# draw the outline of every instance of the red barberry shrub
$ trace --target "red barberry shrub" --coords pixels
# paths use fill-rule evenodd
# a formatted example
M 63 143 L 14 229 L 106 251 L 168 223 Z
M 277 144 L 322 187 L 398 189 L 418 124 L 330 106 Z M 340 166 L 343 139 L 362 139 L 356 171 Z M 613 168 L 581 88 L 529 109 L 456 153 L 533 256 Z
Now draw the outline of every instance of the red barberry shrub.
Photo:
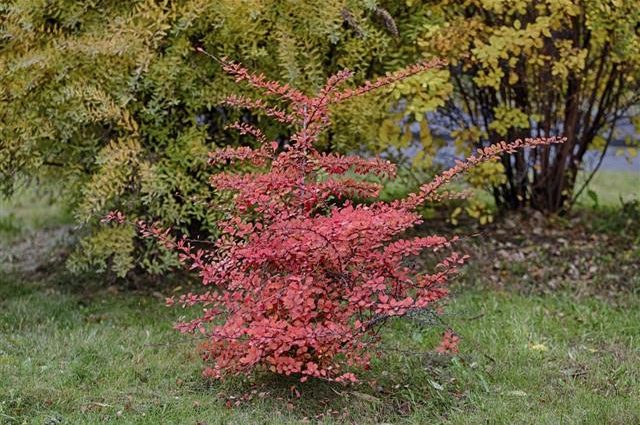
M 319 136 L 329 123 L 331 106 L 440 65 L 439 61 L 418 64 L 355 89 L 339 89 L 352 73 L 344 71 L 332 76 L 321 90 L 313 96 L 248 71 L 240 65 L 221 59 L 221 66 L 238 82 L 246 82 L 287 107 L 271 107 L 267 101 L 234 96 L 227 99 L 228 104 L 244 108 L 257 108 L 264 114 L 292 127 L 293 135 L 285 146 L 269 140 L 261 130 L 245 123 L 231 125 L 237 130 L 256 138 L 259 147 L 223 148 L 210 154 L 211 164 L 250 163 L 249 172 L 226 171 L 213 175 L 211 182 L 215 189 L 234 193 L 233 202 L 220 226 L 222 236 L 207 248 L 183 238 L 174 243 L 166 230 L 142 225 L 144 235 L 158 237 L 179 252 L 180 260 L 198 273 L 207 292 L 182 295 L 177 302 L 185 306 L 202 305 L 203 313 L 199 318 L 176 325 L 181 332 L 204 334 L 203 353 L 209 364 L 204 375 L 217 378 L 229 374 L 248 373 L 257 367 L 281 374 L 299 376 L 303 381 L 311 377 L 340 381 L 354 381 L 356 376 L 346 372 L 345 366 L 367 366 L 378 339 L 377 330 L 387 319 L 426 309 L 447 295 L 447 283 L 467 258 L 451 249 L 455 239 L 437 235 L 407 238 L 403 233 L 422 221 L 415 209 L 424 202 L 443 196 L 439 189 L 456 175 L 481 162 L 525 146 L 553 143 L 557 139 L 533 139 L 500 144 L 480 151 L 441 175 L 405 199 L 392 202 L 375 201 L 381 186 L 357 176 L 377 175 L 392 178 L 395 173 L 394 165 L 384 160 L 320 153 L 314 148 Z M 438 263 L 431 269 L 415 273 L 405 260 L 426 250 L 434 252 Z M 372 201 L 357 205 L 348 200 L 353 197 Z M 455 348 L 451 335 L 445 349 Z

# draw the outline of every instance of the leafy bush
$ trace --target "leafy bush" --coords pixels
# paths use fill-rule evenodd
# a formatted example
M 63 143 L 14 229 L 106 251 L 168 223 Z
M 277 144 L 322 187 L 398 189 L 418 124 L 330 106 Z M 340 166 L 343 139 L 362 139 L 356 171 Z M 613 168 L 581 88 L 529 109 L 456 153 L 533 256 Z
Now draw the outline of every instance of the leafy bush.
M 214 235 L 219 214 L 218 205 L 227 201 L 208 189 L 207 153 L 214 148 L 246 142 L 245 137 L 233 137 L 221 129 L 238 118 L 261 124 L 272 137 L 288 138 L 287 127 L 246 110 L 236 111 L 220 104 L 234 89 L 216 64 L 194 54 L 194 46 L 203 46 L 216 54 L 241 57 L 270 75 L 306 90 L 317 90 L 329 75 L 347 66 L 360 82 L 416 61 L 420 54 L 416 41 L 420 25 L 430 19 L 422 3 L 327 0 L 321 3 L 305 0 L 192 0 L 177 2 L 138 0 L 98 2 L 20 0 L 0 3 L 0 188 L 8 195 L 22 178 L 60 181 L 64 188 L 63 199 L 72 207 L 83 239 L 70 263 L 74 270 L 103 270 L 114 264 L 120 276 L 135 266 L 158 273 L 175 264 L 161 248 L 134 238 L 134 233 L 100 228 L 98 221 L 110 209 L 120 209 L 132 217 L 160 222 L 179 231 L 206 237 Z M 390 91 L 354 101 L 335 112 L 331 130 L 323 134 L 322 150 L 350 151 L 365 146 L 378 151 L 406 141 L 379 129 L 395 128 L 399 113 L 390 118 L 391 107 L 399 97 L 415 100 L 418 110 L 435 109 L 442 100 L 435 94 L 449 87 L 442 69 L 407 80 Z
M 320 153 L 317 149 L 320 134 L 330 126 L 331 107 L 439 65 L 439 60 L 415 65 L 356 88 L 339 88 L 353 73 L 345 71 L 334 74 L 314 96 L 250 72 L 238 64 L 221 59 L 222 68 L 238 81 L 246 82 L 277 102 L 271 107 L 266 100 L 234 96 L 227 99 L 227 104 L 260 109 L 264 114 L 293 128 L 289 143 L 283 147 L 252 125 L 240 122 L 230 125 L 242 133 L 250 134 L 260 142 L 259 147 L 227 147 L 210 153 L 211 164 L 243 163 L 245 172 L 224 171 L 213 175 L 210 182 L 217 190 L 233 192 L 233 201 L 219 225 L 224 234 L 214 243 L 181 238 L 176 242 L 163 227 L 139 223 L 145 236 L 157 238 L 168 248 L 178 251 L 181 261 L 200 275 L 203 285 L 212 288 L 203 294 L 185 294 L 177 301 L 184 306 L 202 305 L 205 311 L 199 318 L 176 325 L 181 332 L 205 334 L 206 340 L 201 346 L 206 360 L 211 362 L 204 375 L 218 378 L 230 374 L 248 373 L 258 366 L 279 374 L 300 376 L 302 381 L 312 377 L 341 381 L 356 381 L 356 376 L 345 368 L 352 365 L 367 366 L 376 347 L 378 328 L 390 318 L 430 308 L 447 294 L 446 284 L 467 258 L 450 248 L 455 239 L 437 235 L 404 237 L 404 232 L 422 221 L 416 210 L 423 202 L 449 196 L 439 189 L 457 175 L 504 152 L 514 152 L 521 147 L 556 143 L 557 139 L 532 139 L 486 147 L 400 200 L 355 205 L 346 197 L 377 198 L 381 185 L 354 176 L 378 175 L 392 177 L 396 169 L 390 162 L 379 159 Z M 435 253 L 432 267 L 426 272 L 416 272 L 404 260 L 426 250 Z M 458 338 L 449 332 L 439 351 L 455 350 Z M 123 214 L 113 212 L 106 221 L 124 222 Z
M 568 139 L 562 147 L 541 146 L 527 156 L 524 152 L 504 156 L 487 177 L 498 176 L 490 184 L 498 207 L 504 209 L 530 207 L 551 212 L 563 209 L 575 201 L 574 188 L 586 154 L 591 150 L 605 151 L 617 139 L 633 143 L 634 134 L 616 132 L 622 123 L 640 132 L 640 111 L 638 107 L 640 88 L 640 2 L 636 0 L 622 1 L 598 0 L 539 0 L 535 1 L 469 0 L 439 0 L 431 3 L 432 23 L 425 26 L 417 41 L 427 54 L 447 58 L 450 63 L 450 79 L 454 87 L 453 94 L 440 113 L 453 132 L 458 149 L 463 153 L 506 139 L 562 134 Z

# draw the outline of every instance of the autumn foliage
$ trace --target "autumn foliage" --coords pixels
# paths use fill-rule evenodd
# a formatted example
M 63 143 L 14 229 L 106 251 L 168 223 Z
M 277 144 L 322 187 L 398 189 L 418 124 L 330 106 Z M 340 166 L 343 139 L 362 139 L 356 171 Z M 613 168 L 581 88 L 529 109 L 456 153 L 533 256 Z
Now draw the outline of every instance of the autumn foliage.
M 422 221 L 415 208 L 442 195 L 441 187 L 468 168 L 524 146 L 556 143 L 557 139 L 533 139 L 500 144 L 482 150 L 425 185 L 405 199 L 392 202 L 376 201 L 380 186 L 365 177 L 375 175 L 392 179 L 396 170 L 390 162 L 381 159 L 324 154 L 314 148 L 320 134 L 329 124 L 331 106 L 441 65 L 439 60 L 418 64 L 355 89 L 340 88 L 352 74 L 347 70 L 330 77 L 323 88 L 313 96 L 253 73 L 225 59 L 216 60 L 238 82 L 247 83 L 266 95 L 258 100 L 233 95 L 226 103 L 243 108 L 256 108 L 268 116 L 292 127 L 293 134 L 284 148 L 251 125 L 242 122 L 230 126 L 244 134 L 252 135 L 259 143 L 258 147 L 225 148 L 210 153 L 210 164 L 245 164 L 243 172 L 226 170 L 210 177 L 215 189 L 235 193 L 226 218 L 219 223 L 223 236 L 209 246 L 183 238 L 175 241 L 167 230 L 140 223 L 144 235 L 158 238 L 179 252 L 180 260 L 199 275 L 207 291 L 199 294 L 189 293 L 167 303 L 204 307 L 201 317 L 176 325 L 181 332 L 201 334 L 205 341 L 201 347 L 208 364 L 204 375 L 217 378 L 232 374 L 247 373 L 258 368 L 307 380 L 311 377 L 340 381 L 356 381 L 356 376 L 347 370 L 352 366 L 367 367 L 378 343 L 377 331 L 388 319 L 427 309 L 447 295 L 447 283 L 467 258 L 451 248 L 456 239 L 437 235 L 406 237 L 405 232 Z M 416 273 L 405 260 L 426 251 L 432 253 L 434 267 Z M 439 351 L 452 351 L 457 344 L 457 337 L 450 333 Z M 269 106 L 269 97 L 285 107 Z M 352 198 L 371 200 L 354 205 Z M 120 221 L 122 217 L 112 215 L 111 220 Z

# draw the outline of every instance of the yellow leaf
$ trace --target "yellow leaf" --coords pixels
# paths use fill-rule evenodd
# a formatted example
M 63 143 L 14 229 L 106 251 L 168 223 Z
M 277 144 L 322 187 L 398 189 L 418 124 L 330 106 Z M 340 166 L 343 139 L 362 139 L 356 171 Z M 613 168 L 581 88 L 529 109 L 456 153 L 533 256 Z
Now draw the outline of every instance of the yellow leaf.
M 548 351 L 548 347 L 544 344 L 540 343 L 536 344 L 531 344 L 530 342 L 529 347 L 530 349 L 534 351 L 544 352 Z

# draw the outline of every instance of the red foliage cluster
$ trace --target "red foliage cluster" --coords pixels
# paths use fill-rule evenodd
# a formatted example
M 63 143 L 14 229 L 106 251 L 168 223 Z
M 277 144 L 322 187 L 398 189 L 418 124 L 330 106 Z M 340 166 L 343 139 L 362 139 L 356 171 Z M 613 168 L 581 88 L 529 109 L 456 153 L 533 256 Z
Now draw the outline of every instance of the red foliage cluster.
M 459 352 L 458 346 L 460 339 L 452 330 L 449 329 L 444 332 L 443 338 L 439 346 L 434 350 L 438 353 L 443 354 L 454 354 Z
M 416 65 L 358 88 L 340 91 L 339 86 L 352 75 L 346 71 L 334 75 L 315 96 L 309 96 L 293 88 L 251 73 L 241 66 L 223 59 L 219 62 L 230 75 L 289 105 L 286 110 L 267 106 L 267 101 L 234 96 L 226 100 L 229 105 L 258 108 L 267 115 L 294 128 L 288 147 L 282 151 L 257 128 L 245 123 L 230 126 L 256 138 L 262 146 L 256 148 L 242 147 L 220 149 L 210 154 L 211 163 L 249 162 L 263 167 L 261 172 L 223 172 L 213 176 L 210 181 L 215 188 L 236 193 L 227 218 L 219 224 L 223 236 L 208 249 L 198 249 L 184 238 L 174 244 L 166 231 L 142 225 L 144 234 L 158 238 L 178 251 L 181 260 L 198 273 L 208 292 L 182 295 L 177 302 L 186 306 L 202 305 L 205 309 L 199 318 L 176 325 L 181 332 L 201 332 L 207 339 L 202 346 L 205 359 L 211 362 L 204 374 L 216 378 L 229 374 L 246 373 L 258 367 L 282 374 L 300 376 L 302 381 L 312 377 L 341 381 L 354 381 L 356 376 L 345 371 L 345 366 L 368 366 L 377 338 L 376 331 L 388 319 L 428 308 L 447 295 L 446 283 L 467 258 L 451 250 L 453 239 L 437 236 L 405 238 L 402 233 L 422 221 L 415 209 L 422 203 L 437 196 L 438 189 L 456 175 L 471 166 L 522 146 L 557 142 L 553 139 L 539 139 L 496 146 L 485 150 L 437 178 L 406 199 L 389 203 L 374 200 L 367 205 L 354 205 L 349 197 L 376 198 L 380 185 L 353 176 L 372 174 L 393 177 L 396 169 L 389 161 L 320 153 L 313 146 L 329 122 L 331 105 L 440 65 L 438 61 Z M 431 270 L 415 273 L 405 260 L 426 250 L 435 252 L 436 264 Z M 452 348 L 457 341 L 447 341 L 447 349 Z

